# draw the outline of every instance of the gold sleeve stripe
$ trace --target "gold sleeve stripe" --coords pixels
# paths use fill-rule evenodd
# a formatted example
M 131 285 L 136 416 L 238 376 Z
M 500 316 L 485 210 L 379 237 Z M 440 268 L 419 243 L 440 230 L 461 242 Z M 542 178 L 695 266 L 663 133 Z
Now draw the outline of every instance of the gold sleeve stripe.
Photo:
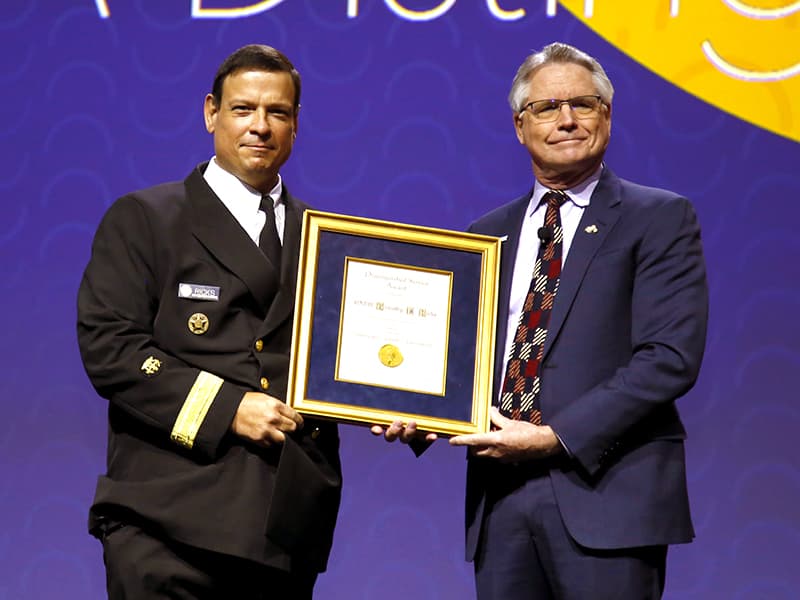
M 187 448 L 192 449 L 197 434 L 213 401 L 222 385 L 224 380 L 208 372 L 201 371 L 195 381 L 186 398 L 173 427 L 170 438 L 177 443 Z

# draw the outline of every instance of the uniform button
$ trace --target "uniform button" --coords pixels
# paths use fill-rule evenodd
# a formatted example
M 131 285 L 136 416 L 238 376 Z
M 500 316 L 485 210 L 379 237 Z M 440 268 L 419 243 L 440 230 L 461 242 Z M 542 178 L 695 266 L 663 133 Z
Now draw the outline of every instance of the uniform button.
M 263 390 L 267 390 L 269 387 L 269 381 L 266 377 L 262 377 L 260 380 L 260 385 L 262 389 Z
M 263 340 L 259 339 L 255 341 L 254 347 L 257 352 L 261 352 L 263 349 L 264 345 Z
M 319 436 L 320 435 L 320 431 L 319 427 L 315 427 L 311 434 L 311 436 L 312 440 L 316 440 Z

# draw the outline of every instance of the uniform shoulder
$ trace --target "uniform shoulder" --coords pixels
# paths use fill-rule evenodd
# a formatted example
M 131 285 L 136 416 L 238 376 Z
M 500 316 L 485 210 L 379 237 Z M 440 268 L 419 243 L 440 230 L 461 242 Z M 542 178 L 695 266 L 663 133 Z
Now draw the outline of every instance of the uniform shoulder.
M 182 221 L 188 206 L 186 189 L 183 182 L 173 181 L 159 184 L 127 193 L 115 200 L 102 217 L 99 225 L 99 229 L 128 230 L 140 232 L 146 229 L 157 230 L 162 230 L 169 227 L 173 223 Z
M 184 182 L 180 181 L 171 181 L 144 188 L 127 193 L 115 200 L 109 209 L 108 213 L 129 213 L 133 212 L 154 213 L 165 215 L 181 211 L 186 206 L 187 194 Z
M 186 197 L 186 189 L 183 181 L 170 181 L 134 191 L 127 194 L 120 199 L 120 201 L 127 199 L 140 203 L 147 206 L 158 207 L 166 203 L 173 202 L 179 199 Z

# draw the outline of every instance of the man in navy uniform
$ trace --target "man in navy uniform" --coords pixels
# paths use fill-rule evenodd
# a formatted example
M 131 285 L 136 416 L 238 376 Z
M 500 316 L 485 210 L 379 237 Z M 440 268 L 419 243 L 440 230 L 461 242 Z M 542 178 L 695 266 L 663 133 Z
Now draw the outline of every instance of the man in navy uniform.
M 110 598 L 310 598 L 317 573 L 325 569 L 339 504 L 341 481 L 336 425 L 305 420 L 285 403 L 302 213 L 307 207 L 289 193 L 278 171 L 290 155 L 297 132 L 302 80 L 286 56 L 268 46 L 250 45 L 237 50 L 222 63 L 204 105 L 205 126 L 214 138 L 215 156 L 192 171 L 184 181 L 168 183 L 126 195 L 113 204 L 99 226 L 78 296 L 78 339 L 85 368 L 97 392 L 110 402 L 107 475 L 100 477 L 90 515 L 90 531 L 102 540 Z

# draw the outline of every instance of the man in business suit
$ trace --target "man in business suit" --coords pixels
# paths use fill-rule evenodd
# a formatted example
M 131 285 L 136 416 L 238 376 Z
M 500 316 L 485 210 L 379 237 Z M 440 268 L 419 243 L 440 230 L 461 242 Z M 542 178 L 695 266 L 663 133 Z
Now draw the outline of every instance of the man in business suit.
M 467 480 L 467 560 L 474 560 L 478 598 L 587 600 L 659 598 L 663 591 L 667 545 L 693 539 L 687 494 L 683 440 L 686 435 L 674 402 L 694 385 L 703 353 L 707 318 L 707 287 L 698 224 L 689 201 L 673 193 L 620 180 L 602 161 L 610 137 L 613 88 L 599 62 L 574 47 L 556 42 L 527 57 L 516 74 L 509 97 L 517 138 L 530 154 L 536 183 L 528 194 L 483 216 L 469 230 L 506 238 L 502 258 L 491 433 L 453 437 L 450 444 L 470 447 Z M 387 439 L 408 441 L 419 435 L 412 424 L 395 423 L 384 432 Z
M 310 598 L 317 573 L 325 568 L 339 503 L 341 480 L 336 426 L 305 420 L 285 403 L 301 221 L 306 205 L 289 194 L 278 172 L 292 151 L 297 129 L 301 87 L 299 74 L 284 55 L 268 46 L 250 45 L 237 50 L 222 63 L 204 105 L 205 126 L 214 138 L 215 157 L 193 170 L 183 182 L 168 183 L 126 195 L 113 204 L 99 226 L 78 296 L 78 340 L 86 371 L 99 394 L 109 400 L 108 472 L 100 478 L 90 516 L 90 531 L 102 540 L 110 598 Z

